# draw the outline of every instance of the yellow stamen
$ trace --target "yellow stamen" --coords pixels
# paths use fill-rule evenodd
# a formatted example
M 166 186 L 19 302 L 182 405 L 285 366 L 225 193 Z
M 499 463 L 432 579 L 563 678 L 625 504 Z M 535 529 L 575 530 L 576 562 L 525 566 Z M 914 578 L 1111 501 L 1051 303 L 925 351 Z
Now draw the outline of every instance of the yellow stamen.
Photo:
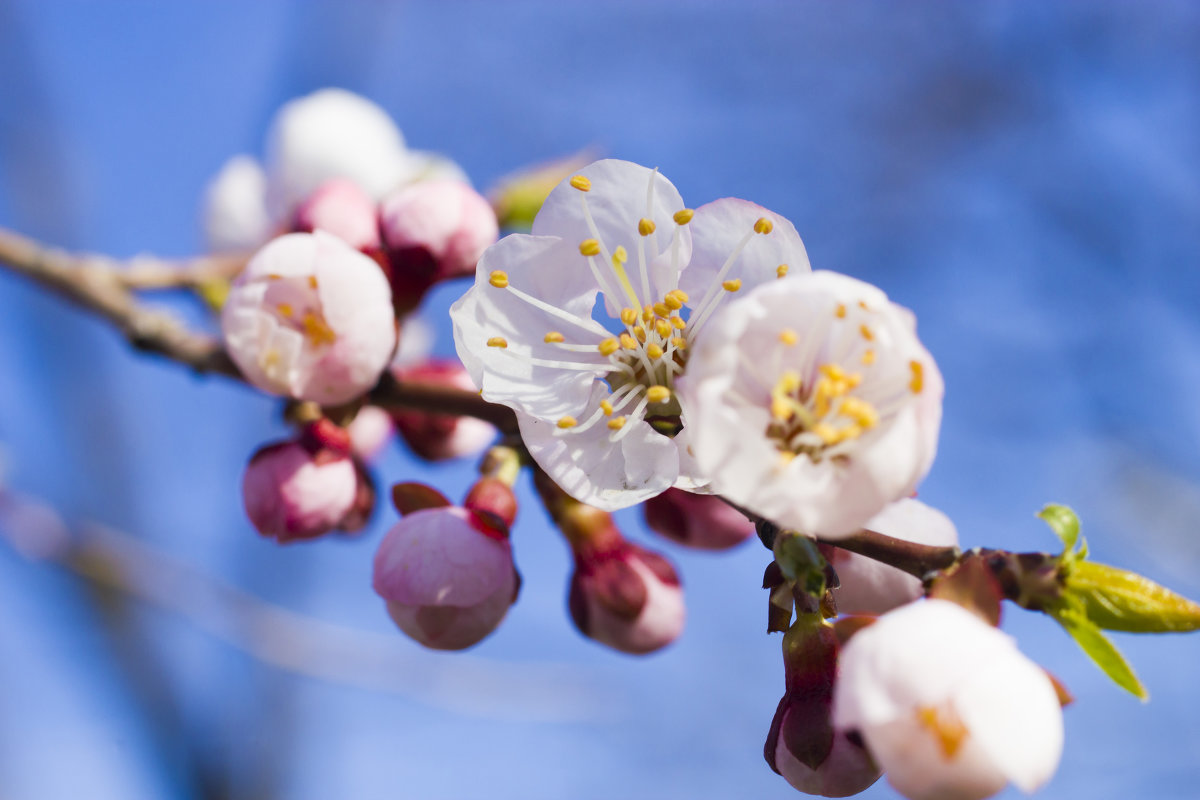
M 866 324 L 862 324 L 860 327 L 860 332 L 863 338 L 868 341 L 874 341 L 874 335 L 870 328 Z
M 866 303 L 862 300 L 858 300 L 858 306 L 863 310 L 868 311 L 870 310 Z
M 670 336 L 672 329 L 671 323 L 667 320 L 662 318 L 657 318 L 654 322 L 654 327 L 656 332 L 661 337 L 666 338 Z
M 676 289 L 666 293 L 670 296 L 676 297 L 681 303 L 686 304 L 690 299 L 687 293 L 680 289 Z
M 629 335 L 628 333 L 622 333 L 619 338 L 620 343 L 622 348 L 626 350 L 634 350 L 638 349 L 638 344 L 634 337 Z
M 544 343 L 562 343 L 565 339 L 564 335 L 560 332 L 552 331 L 545 334 L 544 339 Z
M 776 386 L 776 391 L 783 394 L 793 394 L 799 391 L 802 385 L 802 382 L 798 373 L 793 370 L 787 370 L 781 376 Z
M 685 350 L 687 346 L 686 340 L 682 337 L 677 336 L 670 339 L 671 344 L 678 350 Z
M 794 412 L 793 401 L 785 397 L 779 396 L 774 396 L 771 402 L 771 414 L 773 418 L 782 421 L 787 421 L 793 416 Z
M 654 308 L 650 305 L 646 305 L 642 312 L 641 317 L 644 322 L 649 322 L 653 319 L 654 315 Z
M 598 351 L 605 356 L 610 356 L 620 349 L 620 341 L 615 337 L 609 337 L 598 344 Z
M 639 342 L 645 342 L 647 337 L 646 330 L 640 325 L 633 328 L 634 335 Z
M 670 400 L 671 396 L 671 391 L 668 387 L 659 385 L 647 388 L 646 395 L 647 400 L 651 403 L 664 403 Z
M 508 346 L 508 341 L 503 337 L 496 336 L 488 339 L 486 343 L 488 347 L 507 348 Z
M 686 321 L 681 317 L 677 316 L 673 316 L 670 320 L 671 326 L 678 330 L 683 330 L 686 326 Z
M 614 409 L 613 405 L 610 400 L 606 399 L 600 402 L 600 407 L 605 415 L 611 415 Z
M 290 318 L 293 314 L 294 310 L 290 304 L 282 303 L 276 307 L 280 315 Z
M 839 319 L 846 317 L 847 310 L 844 304 L 839 304 L 836 309 L 835 314 Z
M 694 210 L 686 208 L 676 212 L 673 216 L 673 220 L 680 226 L 686 225 L 694 218 Z
M 652 343 L 646 346 L 646 352 L 650 359 L 659 359 L 664 353 L 664 352 L 661 346 L 654 343 Z
M 573 417 L 568 415 L 560 418 L 556 423 L 558 428 L 563 429 L 568 429 L 574 427 L 578 424 L 576 419 Z
M 671 309 L 662 302 L 653 304 L 652 309 L 658 316 L 666 318 L 671 316 Z
M 626 416 L 619 416 L 611 419 L 607 421 L 607 427 L 612 430 L 619 430 L 624 427 L 626 420 Z
M 626 307 L 620 311 L 620 319 L 622 323 L 628 326 L 632 326 L 637 322 L 638 314 L 635 309 Z
M 779 337 L 780 342 L 787 346 L 791 346 L 796 344 L 798 340 L 798 335 L 793 329 L 785 329 L 780 332 Z
M 594 256 L 600 254 L 600 245 L 598 240 L 589 238 L 582 241 L 579 246 L 580 253 L 585 256 Z
M 732 280 L 727 280 L 722 283 L 722 287 L 729 292 L 737 292 L 741 287 L 742 283 L 740 279 L 730 279 Z
M 796 453 L 789 451 L 779 451 L 779 467 L 782 468 L 789 466 L 796 457 Z
M 789 264 L 779 264 L 776 269 L 777 278 L 783 278 L 788 274 L 789 268 Z
M 646 218 L 641 218 L 638 223 L 638 231 L 641 236 L 648 236 L 654 233 L 656 229 L 656 225 L 653 220 Z
M 276 280 L 281 280 L 283 276 L 281 274 L 273 273 L 269 273 L 267 276 L 268 279 L 273 281 Z
M 754 232 L 760 234 L 768 234 L 772 232 L 774 226 L 772 221 L 768 218 L 762 217 L 757 220 L 754 224 Z
M 923 386 L 923 364 L 918 361 L 914 360 L 910 362 L 911 379 L 909 385 L 910 390 L 915 394 L 921 393 Z
M 590 191 L 591 183 L 587 177 L 582 175 L 576 175 L 571 178 L 569 182 L 572 187 L 583 192 L 587 192 Z
M 952 707 L 941 708 L 928 706 L 921 706 L 916 711 L 917 721 L 934 736 L 946 761 L 953 760 L 959 752 L 970 733 Z
M 304 314 L 302 322 L 305 332 L 311 343 L 315 346 L 334 343 L 337 339 L 336 335 L 324 319 L 311 312 Z
M 628 260 L 628 254 L 626 250 L 623 246 L 618 246 L 614 251 L 612 255 L 612 260 L 614 268 L 625 264 Z
M 308 278 L 308 284 L 310 288 L 314 290 L 318 288 L 318 278 L 314 275 L 310 275 Z
M 490 273 L 489 282 L 493 287 L 504 289 L 509 285 L 508 277 L 507 273 L 501 270 L 495 270 Z
M 677 296 L 672 293 L 669 293 L 664 297 L 663 304 L 672 310 L 678 310 L 683 307 L 683 303 Z
M 864 429 L 869 429 L 877 424 L 879 416 L 875 408 L 867 401 L 854 397 L 845 397 L 839 408 L 839 414 L 854 420 L 857 425 Z
M 874 363 L 876 355 L 874 349 L 866 349 L 862 355 L 861 359 L 861 363 L 868 366 Z

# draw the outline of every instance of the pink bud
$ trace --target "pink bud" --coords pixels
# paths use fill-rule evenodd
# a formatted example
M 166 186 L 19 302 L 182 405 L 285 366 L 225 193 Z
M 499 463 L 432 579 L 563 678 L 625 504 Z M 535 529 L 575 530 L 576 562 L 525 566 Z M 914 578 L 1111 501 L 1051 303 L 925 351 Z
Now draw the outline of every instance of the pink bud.
M 389 614 L 400 629 L 426 647 L 442 650 L 460 650 L 478 643 L 498 626 L 515 598 L 519 583 L 505 526 L 461 507 L 447 506 L 418 510 L 404 516 L 385 536 L 374 559 L 374 589 L 386 601 Z
M 643 508 L 646 524 L 657 533 L 680 544 L 701 549 L 724 550 L 740 544 L 755 533 L 754 525 L 742 514 L 714 495 L 703 495 L 672 488 L 644 502 Z
M 394 432 L 394 426 L 390 414 L 379 407 L 367 405 L 361 408 L 347 428 L 352 452 L 359 458 L 365 461 L 373 460 L 390 440 Z
M 359 482 L 354 463 L 349 456 L 329 450 L 313 451 L 298 442 L 281 442 L 263 447 L 251 458 L 243 477 L 243 498 L 247 515 L 260 534 L 284 543 L 321 536 L 338 527 L 353 508 L 358 498 Z
M 676 639 L 683 629 L 686 613 L 679 579 L 672 565 L 664 557 L 625 541 L 615 529 L 611 529 L 575 546 L 575 570 L 570 583 L 569 609 L 576 626 L 584 635 L 620 651 L 633 654 L 646 654 L 662 648 Z
M 320 231 L 313 234 L 293 233 L 274 239 L 258 252 L 234 282 L 222 314 L 222 331 L 228 353 L 248 382 L 267 392 L 328 405 L 346 403 L 371 389 L 390 360 L 396 344 L 396 333 L 388 283 L 375 262 L 334 236 Z
M 840 585 L 833 593 L 839 613 L 879 615 L 912 601 L 923 595 L 922 581 L 905 572 L 872 559 L 827 545 L 821 545 L 822 551 L 833 566 L 840 580 Z M 905 498 L 891 504 L 865 524 L 865 528 L 893 537 L 922 544 L 940 546 L 954 546 L 958 544 L 957 531 L 952 521 L 943 513 L 914 499 Z
M 306 198 L 295 213 L 293 224 L 295 231 L 310 232 L 320 229 L 337 236 L 355 249 L 366 250 L 379 248 L 380 240 L 375 203 L 357 183 L 344 179 L 334 179 L 323 184 Z
M 843 731 L 834 731 L 831 718 L 832 699 L 837 667 L 837 639 L 832 627 L 815 615 L 800 617 L 785 635 L 783 643 L 786 691 L 777 708 L 763 752 L 770 766 L 801 792 L 832 797 L 843 797 L 859 793 L 874 783 L 882 775 L 860 742 Z
M 392 416 L 398 432 L 416 455 L 427 460 L 434 461 L 477 455 L 492 443 L 497 432 L 491 424 L 474 418 L 434 414 L 412 411 L 393 411 Z M 392 367 L 392 375 L 399 381 L 437 385 L 472 391 L 477 391 L 464 367 L 456 361 L 442 360 L 432 360 L 410 367 Z
M 482 252 L 498 239 L 498 224 L 490 204 L 465 182 L 452 180 L 429 180 L 410 185 L 386 197 L 380 206 L 380 224 L 392 271 L 392 281 L 397 303 L 415 306 L 428 288 L 438 281 L 472 275 Z
M 497 478 L 484 477 L 474 484 L 466 497 L 463 506 L 470 510 L 494 516 L 504 523 L 507 528 L 514 524 L 518 508 L 516 496 L 509 484 Z

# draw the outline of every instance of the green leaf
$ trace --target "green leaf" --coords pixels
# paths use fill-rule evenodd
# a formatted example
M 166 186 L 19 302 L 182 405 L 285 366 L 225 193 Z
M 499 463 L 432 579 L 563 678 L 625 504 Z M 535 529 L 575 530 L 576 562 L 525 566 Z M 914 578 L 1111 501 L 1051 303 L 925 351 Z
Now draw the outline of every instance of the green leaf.
M 1200 605 L 1138 574 L 1107 565 L 1092 562 L 1080 561 L 1074 565 L 1067 579 L 1066 588 L 1069 594 L 1076 599 L 1089 620 L 1100 628 L 1119 631 L 1145 633 L 1188 632 L 1200 629 Z
M 1096 624 L 1089 620 L 1082 608 L 1072 603 L 1067 602 L 1052 610 L 1051 614 L 1091 659 L 1119 686 L 1144 701 L 1148 700 L 1148 693 L 1122 655 Z
M 1037 516 L 1047 523 L 1062 542 L 1064 546 L 1064 556 L 1070 554 L 1074 549 L 1079 538 L 1080 528 L 1078 517 L 1069 507 L 1058 504 L 1047 504 Z
M 775 559 L 782 573 L 790 581 L 794 581 L 804 592 L 819 599 L 825 591 L 825 560 L 819 550 L 815 541 L 808 537 L 790 532 L 784 532 L 776 537 L 774 549 Z

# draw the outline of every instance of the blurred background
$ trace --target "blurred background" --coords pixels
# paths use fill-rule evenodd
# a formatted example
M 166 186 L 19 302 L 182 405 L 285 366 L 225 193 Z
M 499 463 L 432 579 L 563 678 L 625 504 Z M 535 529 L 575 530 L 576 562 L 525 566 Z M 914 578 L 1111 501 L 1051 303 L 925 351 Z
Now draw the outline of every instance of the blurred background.
M 448 153 L 484 188 L 513 168 L 587 147 L 662 169 L 692 206 L 726 194 L 751 199 L 794 220 L 815 264 L 874 282 L 913 311 L 948 383 L 940 455 L 920 495 L 955 519 L 965 544 L 1048 550 L 1057 544 L 1033 513 L 1050 500 L 1076 508 L 1096 559 L 1137 570 L 1196 598 L 1200 592 L 1200 7 L 1188 2 L 999 3 L 449 3 L 20 0 L 0 3 L 0 223 L 59 246 L 115 254 L 189 255 L 202 249 L 197 210 L 205 183 L 232 154 L 260 154 L 268 118 L 283 101 L 328 85 L 369 96 L 395 116 L 411 146 Z M 0 544 L 0 795 L 8 800 L 86 798 L 790 798 L 797 794 L 762 761 L 762 744 L 783 686 L 778 637 L 764 635 L 766 598 L 759 585 L 768 554 L 753 542 L 729 554 L 692 553 L 649 538 L 635 513 L 621 517 L 630 536 L 669 552 L 682 571 L 690 610 L 686 634 L 669 650 L 641 660 L 612 653 L 576 635 L 564 610 L 568 557 L 526 486 L 514 542 L 525 590 L 500 631 L 466 655 L 429 654 L 395 633 L 368 581 L 374 546 L 395 515 L 383 505 L 364 537 L 281 548 L 259 538 L 240 511 L 240 470 L 258 444 L 284 434 L 276 403 L 241 386 L 131 353 L 111 330 L 11 275 L 0 272 L 0 432 L 10 489 L 45 499 L 70 522 L 109 525 L 170 556 L 179 608 L 166 609 L 99 594 L 77 577 Z M 1200 638 L 1115 636 L 1153 695 L 1145 707 L 1116 689 L 1051 621 L 1010 607 L 1005 627 L 1074 691 L 1062 766 L 1044 796 L 1194 798 L 1200 791 Z M 265 663 L 225 640 L 251 644 L 299 625 L 327 644 L 315 678 Z M 422 466 L 395 446 L 378 466 L 383 484 L 420 476 L 461 497 L 474 465 Z M 270 630 L 237 623 L 240 591 L 320 623 L 280 615 Z M 437 352 L 452 353 L 445 311 L 463 285 L 437 291 L 423 311 L 438 331 Z M 222 581 L 223 593 L 189 577 L 195 570 Z M 202 312 L 182 301 L 174 309 L 201 325 Z M 865 797 L 895 797 L 882 780 Z

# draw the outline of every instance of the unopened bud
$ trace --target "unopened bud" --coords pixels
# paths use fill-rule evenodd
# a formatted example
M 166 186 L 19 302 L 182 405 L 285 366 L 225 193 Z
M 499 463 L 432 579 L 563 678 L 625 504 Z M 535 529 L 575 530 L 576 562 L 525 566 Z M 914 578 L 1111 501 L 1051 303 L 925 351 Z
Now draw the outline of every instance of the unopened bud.
M 243 498 L 247 515 L 259 533 L 283 543 L 319 537 L 340 526 L 359 500 L 359 479 L 354 463 L 348 455 L 328 450 L 312 451 L 298 442 L 285 442 L 263 447 L 251 459 L 242 478 Z
M 380 246 L 380 240 L 375 203 L 359 185 L 347 179 L 334 179 L 323 184 L 310 194 L 296 210 L 293 221 L 293 229 L 302 232 L 310 232 L 321 229 L 338 237 L 354 248 L 360 250 L 372 250 Z
M 509 528 L 514 524 L 518 508 L 516 496 L 508 484 L 497 478 L 484 477 L 475 483 L 467 495 L 463 504 L 469 510 L 492 515 L 501 520 Z
M 495 439 L 496 429 L 490 424 L 479 419 L 416 411 L 398 410 L 391 412 L 397 431 L 416 455 L 431 462 L 479 454 Z M 477 390 L 465 369 L 458 362 L 446 360 L 432 360 L 409 367 L 392 367 L 392 373 L 397 381 L 429 384 L 473 391 Z
M 703 495 L 671 488 L 645 502 L 643 508 L 646 524 L 657 533 L 680 544 L 701 549 L 720 550 L 731 548 L 745 541 L 755 533 L 755 524 L 715 495 Z

